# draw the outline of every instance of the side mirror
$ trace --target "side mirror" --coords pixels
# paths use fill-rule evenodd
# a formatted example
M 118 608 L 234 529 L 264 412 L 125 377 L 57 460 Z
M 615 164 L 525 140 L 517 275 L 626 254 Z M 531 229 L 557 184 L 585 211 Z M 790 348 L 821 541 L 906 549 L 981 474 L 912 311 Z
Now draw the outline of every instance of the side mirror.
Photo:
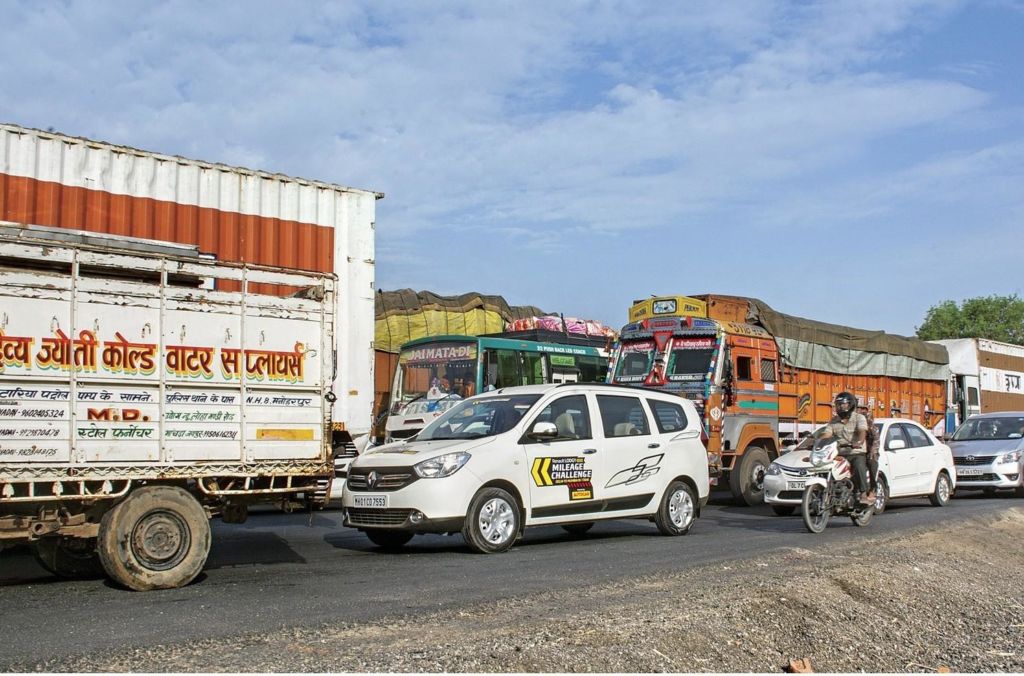
M 887 444 L 886 449 L 892 451 L 898 450 L 906 448 L 906 442 L 902 440 L 896 440 L 892 441 Z
M 541 421 L 534 424 L 527 436 L 532 439 L 540 441 L 546 441 L 558 438 L 558 429 L 554 423 Z

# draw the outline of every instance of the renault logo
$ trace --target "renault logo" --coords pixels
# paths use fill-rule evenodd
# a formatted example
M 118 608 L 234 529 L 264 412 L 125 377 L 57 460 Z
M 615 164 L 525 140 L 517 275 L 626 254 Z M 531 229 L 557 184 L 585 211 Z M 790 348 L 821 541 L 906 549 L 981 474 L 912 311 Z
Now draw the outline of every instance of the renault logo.
M 368 487 L 373 488 L 376 484 L 378 477 L 377 471 L 370 471 L 367 476 L 367 483 Z

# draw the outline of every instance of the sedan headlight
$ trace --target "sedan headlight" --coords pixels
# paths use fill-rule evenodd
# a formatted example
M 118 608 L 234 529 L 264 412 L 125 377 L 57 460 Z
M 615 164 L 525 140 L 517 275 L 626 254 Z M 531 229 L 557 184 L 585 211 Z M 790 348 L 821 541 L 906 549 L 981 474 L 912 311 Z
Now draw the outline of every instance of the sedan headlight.
M 782 471 L 779 465 L 775 463 L 772 463 L 767 470 L 766 474 L 775 476 L 776 475 L 781 475 Z
M 471 457 L 469 453 L 463 452 L 456 452 L 443 455 L 423 461 L 414 465 L 414 469 L 420 478 L 442 478 L 450 476 L 460 469 Z
M 1021 457 L 1021 451 L 1019 450 L 1006 453 L 999 456 L 996 461 L 998 463 L 1014 463 L 1019 461 Z

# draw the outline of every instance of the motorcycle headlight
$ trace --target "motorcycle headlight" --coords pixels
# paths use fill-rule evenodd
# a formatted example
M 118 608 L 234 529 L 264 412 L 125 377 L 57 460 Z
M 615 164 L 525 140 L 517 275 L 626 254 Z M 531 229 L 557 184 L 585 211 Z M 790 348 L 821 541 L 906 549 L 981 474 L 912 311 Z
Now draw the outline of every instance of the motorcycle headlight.
M 775 463 L 772 463 L 767 470 L 766 475 L 781 475 L 782 471 L 779 465 Z
M 460 469 L 471 457 L 469 453 L 465 452 L 457 452 L 443 455 L 427 460 L 421 462 L 414 465 L 414 469 L 420 478 L 442 478 L 450 476 Z
M 996 463 L 1011 463 L 1018 462 L 1021 457 L 1021 451 L 1019 450 L 1006 453 L 998 457 Z

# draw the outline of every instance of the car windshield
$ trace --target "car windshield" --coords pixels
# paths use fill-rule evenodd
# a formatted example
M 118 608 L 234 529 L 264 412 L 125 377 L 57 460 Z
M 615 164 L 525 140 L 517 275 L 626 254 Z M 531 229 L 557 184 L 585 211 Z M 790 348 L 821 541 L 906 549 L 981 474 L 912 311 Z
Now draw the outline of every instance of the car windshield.
M 507 431 L 516 425 L 523 416 L 540 398 L 539 394 L 524 395 L 490 396 L 462 401 L 422 430 L 416 438 L 420 441 L 433 441 L 447 439 L 473 439 L 497 435 Z
M 1020 439 L 1024 433 L 1024 416 L 1009 416 L 1005 417 L 977 418 L 968 419 L 957 429 L 952 438 L 953 441 L 994 440 Z

